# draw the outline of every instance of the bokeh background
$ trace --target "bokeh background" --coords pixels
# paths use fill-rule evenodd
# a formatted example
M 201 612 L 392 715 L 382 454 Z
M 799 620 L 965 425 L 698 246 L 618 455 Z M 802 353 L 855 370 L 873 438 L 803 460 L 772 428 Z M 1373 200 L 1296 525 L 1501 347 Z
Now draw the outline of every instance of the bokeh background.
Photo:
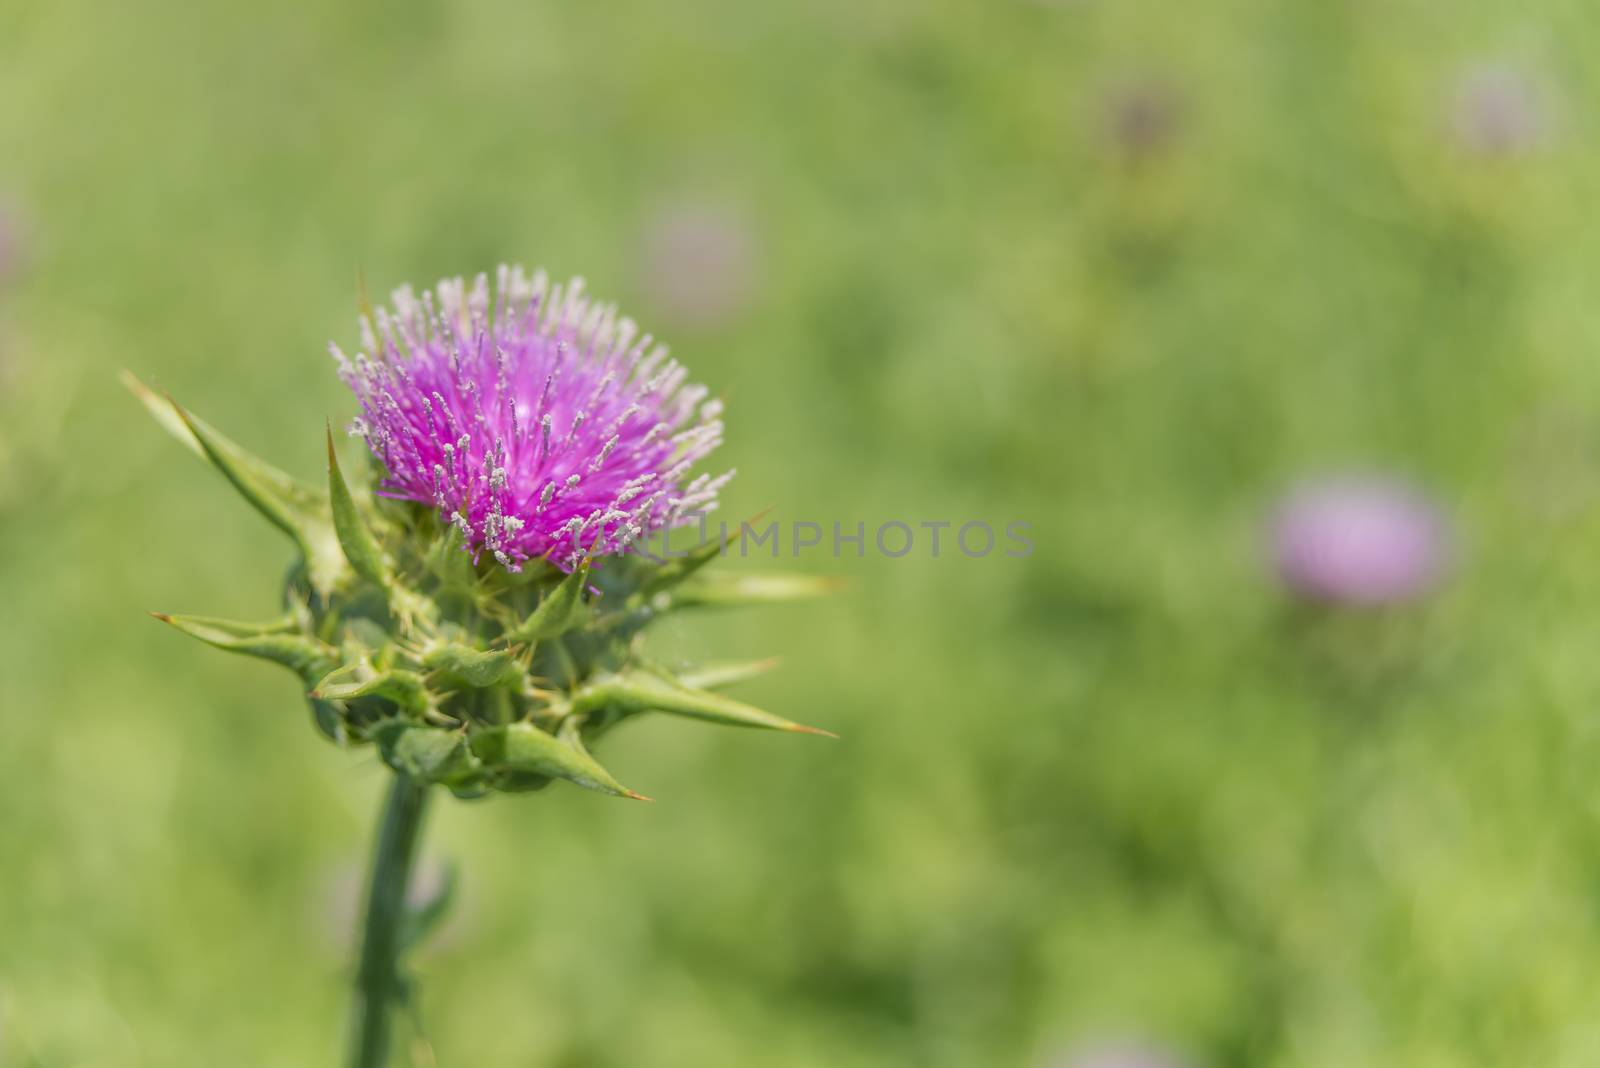
M 146 608 L 259 618 L 273 607 L 289 547 L 149 420 L 116 381 L 130 367 L 290 471 L 317 478 L 322 421 L 353 412 L 323 348 L 353 341 L 358 276 L 375 291 L 518 260 L 580 275 L 653 329 L 728 402 L 731 517 L 1033 523 L 1032 557 L 807 557 L 793 565 L 850 579 L 843 597 L 746 615 L 687 619 L 663 638 L 678 653 L 785 657 L 784 670 L 743 688 L 753 702 L 842 732 L 840 744 L 645 722 L 608 742 L 607 764 L 659 803 L 633 806 L 572 789 L 435 809 L 426 852 L 463 869 L 459 918 L 420 962 L 419 1065 L 843 1068 L 1172 1064 L 1315 1067 L 1600 1064 L 1600 356 L 1597 14 L 1579 3 L 1046 0 L 623 4 L 462 2 L 221 4 L 57 2 L 0 6 L 0 1064 L 33 1067 L 333 1064 L 342 1041 L 352 891 L 385 774 L 372 757 L 320 741 L 287 674 L 201 648 L 144 617 Z M 1432 577 L 1353 603 L 1275 563 L 1268 530 L 1284 501 L 1349 471 L 1409 487 L 1437 516 Z M 1341 541 L 1385 552 L 1365 520 L 1333 528 Z

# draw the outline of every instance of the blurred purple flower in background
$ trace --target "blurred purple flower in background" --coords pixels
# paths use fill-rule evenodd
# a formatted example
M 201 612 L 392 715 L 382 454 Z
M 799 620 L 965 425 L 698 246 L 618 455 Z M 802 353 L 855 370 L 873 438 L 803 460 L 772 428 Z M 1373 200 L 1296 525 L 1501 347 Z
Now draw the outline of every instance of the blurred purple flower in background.
M 643 238 L 643 288 L 650 303 L 671 324 L 699 328 L 719 326 L 743 308 L 751 293 L 756 260 L 754 242 L 749 225 L 740 213 L 725 204 L 710 200 L 677 202 L 662 209 L 650 220 Z
M 1544 96 L 1535 80 L 1525 71 L 1510 66 L 1487 65 L 1470 70 L 1458 84 L 1452 110 L 1452 123 L 1455 135 L 1462 147 L 1476 155 L 1487 158 L 1504 159 L 1523 155 L 1541 145 L 1549 134 L 1549 115 Z
M 1447 560 L 1447 534 L 1441 513 L 1421 492 L 1394 478 L 1348 475 L 1312 480 L 1291 491 L 1277 507 L 1271 521 L 1271 548 L 1279 578 L 1292 592 L 1311 600 L 1352 605 L 1375 606 L 1406 600 L 1427 592 L 1441 579 Z
M 1104 136 L 1110 148 L 1123 162 L 1133 164 L 1156 159 L 1173 148 L 1182 132 L 1185 113 L 1183 100 L 1176 88 L 1164 80 L 1149 77 L 1123 82 L 1108 93 L 1102 104 Z

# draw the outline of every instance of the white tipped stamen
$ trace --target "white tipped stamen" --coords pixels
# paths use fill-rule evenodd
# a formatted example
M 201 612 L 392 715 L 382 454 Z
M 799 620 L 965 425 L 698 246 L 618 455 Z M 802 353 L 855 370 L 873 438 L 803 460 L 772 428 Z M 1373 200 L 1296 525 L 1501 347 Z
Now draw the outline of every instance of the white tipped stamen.
M 592 473 L 599 471 L 620 441 L 620 435 L 612 435 L 607 441 L 596 458 L 590 465 L 588 470 Z

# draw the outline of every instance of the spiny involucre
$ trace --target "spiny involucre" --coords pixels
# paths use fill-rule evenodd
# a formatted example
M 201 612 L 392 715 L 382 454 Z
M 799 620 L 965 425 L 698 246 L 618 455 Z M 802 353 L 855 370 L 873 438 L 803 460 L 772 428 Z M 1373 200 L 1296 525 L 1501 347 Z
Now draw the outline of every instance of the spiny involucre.
M 689 473 L 721 440 L 720 406 L 629 321 L 582 298 L 580 281 L 550 288 L 544 276 L 501 267 L 493 293 L 486 277 L 447 280 L 419 298 L 408 287 L 395 292 L 393 307 L 362 315 L 363 350 L 354 360 L 334 352 L 363 409 L 354 429 L 371 447 L 377 492 L 352 492 L 327 431 L 328 488 L 308 487 L 244 450 L 170 399 L 126 379 L 163 426 L 219 470 L 247 501 L 294 541 L 300 556 L 286 583 L 284 615 L 263 624 L 158 614 L 158 618 L 213 646 L 283 664 L 304 680 L 317 726 L 340 744 L 374 742 L 394 771 L 468 795 L 539 788 L 559 777 L 607 793 L 632 796 L 588 751 L 600 736 L 632 715 L 655 711 L 733 725 L 823 734 L 715 692 L 767 669 L 772 662 L 706 664 L 673 673 L 645 658 L 639 634 L 652 620 L 676 610 L 813 597 L 831 584 L 803 576 L 739 576 L 723 582 L 701 571 L 720 551 L 715 542 L 666 559 L 628 550 L 713 508 L 726 478 Z

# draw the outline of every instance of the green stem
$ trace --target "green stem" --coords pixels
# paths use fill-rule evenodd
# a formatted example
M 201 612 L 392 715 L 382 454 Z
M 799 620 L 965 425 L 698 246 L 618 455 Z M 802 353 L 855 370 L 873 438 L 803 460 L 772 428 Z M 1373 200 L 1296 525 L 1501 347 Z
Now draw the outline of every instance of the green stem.
M 398 969 L 402 923 L 406 909 L 406 894 L 427 798 L 427 787 L 396 773 L 386 798 L 374 850 L 367 901 L 362 948 L 355 988 L 353 1028 L 348 1065 L 352 1068 L 383 1068 L 388 1063 L 392 1013 L 404 1000 L 403 982 Z

